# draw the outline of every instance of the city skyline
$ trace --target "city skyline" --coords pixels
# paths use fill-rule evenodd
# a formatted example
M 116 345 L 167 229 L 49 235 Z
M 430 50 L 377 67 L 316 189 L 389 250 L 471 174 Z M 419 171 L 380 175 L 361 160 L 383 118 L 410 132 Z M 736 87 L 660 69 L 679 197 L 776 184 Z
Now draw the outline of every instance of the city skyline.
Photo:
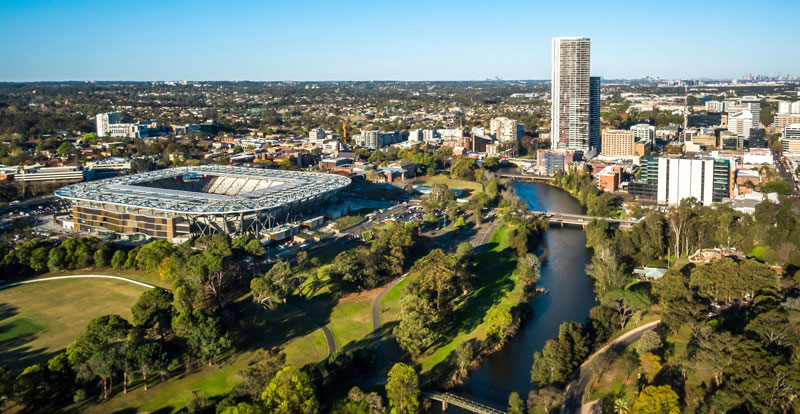
M 489 9 L 477 3 L 454 2 L 386 4 L 304 2 L 289 4 L 263 4 L 243 2 L 223 7 L 203 2 L 141 3 L 123 5 L 73 1 L 16 3 L 0 2 L 0 36 L 9 40 L 0 45 L 0 53 L 7 58 L 0 66 L 0 81 L 73 80 L 285 80 L 308 81 L 349 80 L 476 80 L 495 76 L 505 79 L 549 79 L 550 38 L 579 35 L 593 39 L 593 74 L 608 79 L 655 77 L 666 78 L 737 78 L 750 73 L 778 75 L 800 68 L 800 58 L 792 53 L 777 57 L 773 50 L 792 50 L 792 18 L 800 8 L 800 3 L 774 0 L 770 6 L 742 12 L 745 2 L 709 2 L 692 6 L 690 15 L 683 12 L 690 3 L 676 2 L 667 7 L 642 4 L 622 10 L 581 1 L 559 4 L 497 2 Z M 715 22 L 724 22 L 725 28 L 740 27 L 740 31 L 726 31 L 725 39 L 714 40 Z

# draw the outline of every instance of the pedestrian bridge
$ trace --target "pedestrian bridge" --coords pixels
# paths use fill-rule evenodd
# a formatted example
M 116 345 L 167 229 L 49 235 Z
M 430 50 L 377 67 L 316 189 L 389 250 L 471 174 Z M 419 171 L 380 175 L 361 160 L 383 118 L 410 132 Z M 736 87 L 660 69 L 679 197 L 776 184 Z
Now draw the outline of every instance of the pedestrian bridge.
M 445 412 L 449 405 L 452 405 L 477 414 L 506 414 L 505 412 L 479 403 L 457 395 L 449 393 L 429 392 L 421 392 L 422 396 L 429 399 L 442 402 L 442 411 Z

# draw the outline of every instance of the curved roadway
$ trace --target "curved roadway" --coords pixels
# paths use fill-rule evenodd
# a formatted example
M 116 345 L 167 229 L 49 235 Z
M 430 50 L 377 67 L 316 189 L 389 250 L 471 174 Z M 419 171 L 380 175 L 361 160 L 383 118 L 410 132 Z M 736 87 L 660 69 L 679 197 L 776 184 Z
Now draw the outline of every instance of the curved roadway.
M 586 389 L 594 377 L 594 373 L 592 369 L 592 363 L 596 357 L 607 352 L 612 349 L 617 352 L 623 350 L 635 342 L 646 332 L 656 328 L 660 324 L 660 320 L 643 325 L 628 332 L 613 341 L 609 343 L 593 354 L 580 366 L 578 378 L 568 385 L 562 406 L 562 413 L 569 414 L 578 414 L 584 412 L 583 398 Z M 591 406 L 591 403 L 586 403 L 587 407 Z

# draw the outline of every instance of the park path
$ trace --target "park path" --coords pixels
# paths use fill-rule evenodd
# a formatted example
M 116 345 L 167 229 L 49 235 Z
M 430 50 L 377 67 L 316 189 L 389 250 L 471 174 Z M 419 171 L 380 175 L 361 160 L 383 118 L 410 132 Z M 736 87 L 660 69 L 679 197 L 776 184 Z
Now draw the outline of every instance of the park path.
M 67 276 L 59 276 L 34 279 L 12 283 L 0 286 L 0 290 L 26 284 L 56 280 L 84 278 L 90 278 L 113 279 L 127 282 L 150 288 L 155 288 L 156 286 L 123 277 L 107 275 L 69 275 Z
M 595 358 L 612 350 L 616 351 L 620 351 L 626 348 L 635 342 L 646 332 L 654 329 L 662 322 L 658 320 L 646 324 L 632 330 L 622 335 L 618 338 L 607 344 L 593 354 L 580 366 L 578 378 L 568 385 L 562 407 L 562 413 L 569 414 L 578 414 L 590 412 L 594 401 L 583 404 L 583 398 L 586 389 L 594 377 L 594 372 L 592 368 L 592 363 Z

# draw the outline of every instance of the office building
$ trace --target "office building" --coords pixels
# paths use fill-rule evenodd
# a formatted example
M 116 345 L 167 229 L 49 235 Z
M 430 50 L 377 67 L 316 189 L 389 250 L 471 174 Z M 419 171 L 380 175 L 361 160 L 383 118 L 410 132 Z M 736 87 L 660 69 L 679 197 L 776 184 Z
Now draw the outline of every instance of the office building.
M 706 111 L 709 112 L 720 113 L 725 112 L 725 102 L 713 101 L 709 101 L 705 103 L 706 109 Z
M 494 136 L 498 141 L 505 142 L 516 142 L 520 141 L 524 133 L 524 128 L 523 124 L 519 123 L 515 120 L 503 117 L 490 119 L 490 129 L 489 127 L 490 134 Z
M 622 169 L 618 166 L 606 166 L 605 168 L 596 174 L 596 178 L 599 190 L 601 191 L 615 193 L 619 187 L 621 183 Z
M 608 157 L 631 157 L 635 156 L 634 147 L 635 136 L 634 131 L 628 130 L 611 130 L 607 129 L 602 131 L 601 155 Z
M 423 134 L 421 129 L 415 129 L 409 131 L 408 141 L 411 142 L 419 142 L 423 141 Z
M 719 138 L 719 148 L 723 150 L 735 150 L 743 148 L 743 138 L 735 132 L 729 131 L 721 131 Z
M 324 141 L 326 137 L 326 135 L 325 131 L 320 128 L 315 128 L 309 131 L 309 141 L 312 143 L 320 143 Z
M 654 142 L 656 137 L 656 127 L 648 124 L 636 124 L 629 129 L 633 131 L 636 141 L 645 140 L 649 140 L 650 142 Z
M 687 127 L 710 127 L 722 125 L 722 112 L 699 112 L 697 113 L 692 113 L 687 116 Z
M 787 126 L 800 123 L 800 113 L 795 114 L 789 113 L 777 113 L 774 119 L 773 126 L 777 128 L 784 128 Z
M 741 101 L 741 106 L 751 113 L 751 128 L 761 128 L 760 117 L 761 110 L 760 107 L 760 100 L 755 96 L 744 96 Z
M 691 141 L 696 144 L 703 147 L 707 150 L 715 149 L 717 146 L 717 139 L 715 135 L 709 134 L 699 134 L 693 137 Z
M 751 129 L 747 146 L 749 148 L 768 148 L 768 142 L 766 138 L 766 131 L 762 127 L 757 129 Z
M 729 115 L 728 120 L 728 125 L 727 127 L 728 131 L 732 132 L 741 137 L 745 138 L 749 138 L 750 130 L 757 127 L 753 125 L 752 113 L 748 110 L 742 110 L 734 114 Z
M 691 159 L 659 157 L 658 161 L 657 202 L 669 205 L 678 205 L 682 200 L 694 197 L 700 204 L 708 206 L 730 196 L 730 188 L 732 167 L 730 161 L 726 159 Z
M 537 167 L 540 173 L 548 175 L 553 175 L 560 171 L 566 171 L 568 167 L 574 161 L 574 152 L 569 151 L 538 150 Z
M 110 125 L 120 123 L 120 116 L 118 112 L 110 112 L 106 113 L 96 114 L 96 125 L 97 133 L 98 137 L 105 137 L 109 135 L 109 131 Z
M 572 150 L 586 152 L 590 151 L 590 97 L 591 93 L 590 76 L 590 39 L 582 37 L 564 37 L 552 39 L 551 116 L 551 149 L 556 150 Z

